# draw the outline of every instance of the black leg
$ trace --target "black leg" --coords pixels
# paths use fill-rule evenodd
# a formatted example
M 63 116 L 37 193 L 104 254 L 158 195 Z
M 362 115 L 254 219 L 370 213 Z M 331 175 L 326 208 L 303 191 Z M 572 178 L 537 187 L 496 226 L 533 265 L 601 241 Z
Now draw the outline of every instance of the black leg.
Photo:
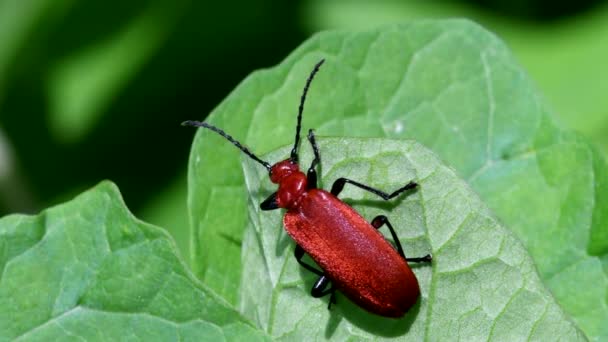
M 323 272 L 318 270 L 314 267 L 304 262 L 302 259 L 305 253 L 305 252 L 301 246 L 297 245 L 294 251 L 294 255 L 299 264 L 306 269 L 313 273 L 314 273 L 319 276 L 323 276 Z
M 328 289 L 326 289 L 327 285 L 331 282 L 327 276 L 323 272 L 318 270 L 311 265 L 305 263 L 302 259 L 305 253 L 301 246 L 297 245 L 294 251 L 294 255 L 299 264 L 306 269 L 319 276 L 319 279 L 316 281 L 311 290 L 311 295 L 316 298 L 319 298 L 329 294 L 331 295 L 329 300 L 328 309 L 330 309 L 332 304 L 336 304 L 335 293 L 336 289 L 332 286 Z
M 374 228 L 378 229 L 384 225 L 386 225 L 389 229 L 392 237 L 395 242 L 396 248 L 400 255 L 408 262 L 431 262 L 432 258 L 430 254 L 428 254 L 422 257 L 416 258 L 406 258 L 401 244 L 395 232 L 393 227 L 387 217 L 383 215 L 379 215 L 372 220 L 371 224 Z
M 407 259 L 405 256 L 402 246 L 392 226 L 387 217 L 383 215 L 380 215 L 376 217 L 371 221 L 371 225 L 375 228 L 378 229 L 384 225 L 386 225 L 388 228 L 395 243 L 397 251 L 398 251 L 401 256 L 405 259 Z
M 406 258 L 406 261 L 411 262 L 417 262 L 415 263 L 424 262 L 431 262 L 432 260 L 432 256 L 429 254 L 426 255 L 422 257 L 416 258 Z
M 275 192 L 272 194 L 265 200 L 260 204 L 260 208 L 265 211 L 277 209 L 279 208 L 277 203 L 276 200 L 277 192 Z
M 331 309 L 331 305 L 336 303 L 335 293 L 336 289 L 332 285 L 329 289 L 325 289 L 331 282 L 327 276 L 323 275 L 318 279 L 313 286 L 311 290 L 311 295 L 316 298 L 320 298 L 329 294 L 330 296 L 328 305 L 328 309 Z
M 313 149 L 314 154 L 314 158 L 307 172 L 307 178 L 308 188 L 311 189 L 317 188 L 317 177 L 316 166 L 320 160 L 320 156 L 318 147 L 316 143 L 314 134 L 312 129 L 310 129 L 307 137 L 310 142 Z
M 412 189 L 417 188 L 418 184 L 412 181 L 390 194 L 386 193 L 382 191 L 363 184 L 346 178 L 339 178 L 334 182 L 332 186 L 331 193 L 336 196 L 342 191 L 346 183 L 356 186 L 362 189 L 370 192 L 379 196 L 385 200 L 389 200 L 397 196 L 403 192 Z

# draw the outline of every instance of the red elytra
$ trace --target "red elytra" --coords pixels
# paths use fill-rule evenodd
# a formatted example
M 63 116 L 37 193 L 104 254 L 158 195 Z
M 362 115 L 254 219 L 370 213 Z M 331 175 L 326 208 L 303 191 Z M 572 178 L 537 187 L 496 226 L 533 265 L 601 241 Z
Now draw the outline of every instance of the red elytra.
M 306 174 L 299 169 L 298 156 L 301 122 L 305 99 L 311 82 L 324 60 L 316 64 L 306 82 L 300 103 L 297 120 L 295 142 L 290 157 L 271 166 L 268 162 L 262 160 L 221 129 L 204 122 L 186 121 L 183 125 L 207 128 L 219 134 L 268 170 L 271 181 L 278 185 L 278 190 L 261 203 L 261 210 L 287 209 L 283 222 L 287 232 L 296 243 L 294 254 L 300 265 L 319 276 L 311 291 L 312 296 L 321 297 L 330 294 L 329 307 L 335 302 L 335 291 L 339 290 L 349 299 L 369 312 L 386 317 L 402 317 L 416 302 L 420 295 L 419 283 L 407 262 L 431 262 L 430 254 L 420 258 L 406 258 L 396 233 L 387 218 L 381 215 L 368 222 L 351 207 L 336 197 L 346 184 L 351 184 L 388 200 L 417 187 L 416 182 L 411 182 L 389 194 L 346 178 L 340 178 L 335 181 L 330 192 L 317 188 L 316 166 L 320 158 L 313 131 L 309 130 L 308 138 L 314 151 L 314 158 Z M 377 230 L 384 225 L 388 227 L 395 243 L 396 249 Z M 303 261 L 303 254 L 308 254 L 322 270 Z

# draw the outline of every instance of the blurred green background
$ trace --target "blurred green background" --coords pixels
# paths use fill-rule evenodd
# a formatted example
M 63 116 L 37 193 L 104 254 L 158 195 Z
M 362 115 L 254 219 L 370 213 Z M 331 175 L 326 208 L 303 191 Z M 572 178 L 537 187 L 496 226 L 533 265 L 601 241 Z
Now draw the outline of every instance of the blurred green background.
M 0 216 L 14 212 L 32 213 L 65 200 L 104 179 L 111 179 L 119 186 L 129 207 L 142 219 L 167 228 L 175 237 L 183 252 L 188 250 L 186 198 L 186 164 L 194 130 L 181 127 L 178 123 L 187 119 L 203 119 L 250 71 L 275 65 L 312 33 L 327 29 L 360 29 L 420 18 L 467 17 L 483 25 L 506 41 L 554 109 L 559 123 L 585 134 L 606 155 L 608 148 L 608 12 L 607 1 L 489 0 L 400 1 L 316 0 L 284 1 L 259 0 L 220 2 L 177 0 L 90 1 L 50 0 L 0 0 Z

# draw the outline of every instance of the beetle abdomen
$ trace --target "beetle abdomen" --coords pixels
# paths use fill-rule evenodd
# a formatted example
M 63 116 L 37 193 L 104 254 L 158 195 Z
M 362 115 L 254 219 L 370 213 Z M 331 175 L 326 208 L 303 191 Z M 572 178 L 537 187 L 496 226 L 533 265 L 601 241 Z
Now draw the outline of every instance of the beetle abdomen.
M 284 217 L 284 224 L 287 232 L 315 261 L 332 281 L 335 287 L 346 295 L 353 302 L 373 313 L 389 317 L 401 317 L 415 304 L 420 294 L 417 280 L 406 262 L 381 234 L 353 209 L 326 191 L 319 189 L 313 189 L 303 196 L 297 210 L 289 210 Z

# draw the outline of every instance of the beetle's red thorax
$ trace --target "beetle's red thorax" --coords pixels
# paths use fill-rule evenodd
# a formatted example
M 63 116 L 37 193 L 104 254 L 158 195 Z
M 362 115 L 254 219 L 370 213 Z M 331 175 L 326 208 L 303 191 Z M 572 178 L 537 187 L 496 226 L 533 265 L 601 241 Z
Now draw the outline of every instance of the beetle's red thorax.
M 307 178 L 305 174 L 299 170 L 298 164 L 288 159 L 277 163 L 271 168 L 270 175 L 271 181 L 279 185 L 279 189 L 277 191 L 276 199 L 277 205 L 281 208 L 291 209 L 297 206 L 302 196 L 306 193 L 307 187 Z

